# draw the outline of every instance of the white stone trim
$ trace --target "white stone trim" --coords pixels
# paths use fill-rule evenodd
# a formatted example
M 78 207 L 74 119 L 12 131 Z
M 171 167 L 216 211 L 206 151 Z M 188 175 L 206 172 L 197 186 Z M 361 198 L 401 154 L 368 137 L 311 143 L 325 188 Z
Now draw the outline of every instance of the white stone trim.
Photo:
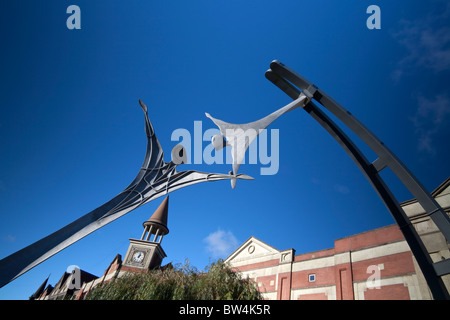
M 366 260 L 375 258 L 384 257 L 388 255 L 396 254 L 406 252 L 410 252 L 410 249 L 406 241 L 401 241 L 385 244 L 370 248 L 354 251 L 351 254 L 351 259 L 353 263 Z
M 298 300 L 298 298 L 302 295 L 315 294 L 320 293 L 324 293 L 328 298 L 328 300 L 336 300 L 336 288 L 335 284 L 330 286 L 314 287 L 310 288 L 306 288 L 292 289 L 291 292 L 291 299 L 294 300 Z
M 364 293 L 369 290 L 380 290 L 384 286 L 399 284 L 403 284 L 404 286 L 408 288 L 409 295 L 411 300 L 418 300 L 422 299 L 419 288 L 419 283 L 416 275 L 414 273 L 410 275 L 406 275 L 394 277 L 384 278 L 380 278 L 380 289 L 375 288 L 371 289 L 367 288 L 367 281 L 354 282 L 353 285 L 355 300 L 365 300 Z
M 325 257 L 308 260 L 294 262 L 292 268 L 292 272 L 295 272 L 309 270 L 327 267 L 335 266 L 335 256 L 329 256 Z

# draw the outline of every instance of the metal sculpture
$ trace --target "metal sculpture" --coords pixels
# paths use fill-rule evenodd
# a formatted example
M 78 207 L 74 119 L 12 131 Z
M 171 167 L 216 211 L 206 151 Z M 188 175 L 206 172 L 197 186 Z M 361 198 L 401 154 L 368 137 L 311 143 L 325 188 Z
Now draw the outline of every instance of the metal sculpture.
M 203 182 L 230 179 L 254 179 L 246 175 L 229 175 L 199 172 L 191 170 L 187 171 L 177 171 L 176 168 L 179 164 L 187 162 L 184 148 L 177 144 L 172 151 L 172 161 L 164 162 L 163 151 L 148 116 L 147 106 L 139 100 L 140 105 L 145 114 L 145 127 L 147 138 L 147 150 L 143 165 L 136 177 L 127 188 L 111 200 L 59 230 L 40 240 L 0 260 L 0 287 L 10 282 L 60 251 L 96 230 L 131 211 L 159 197 L 181 188 Z
M 273 83 L 295 101 L 306 98 L 310 101 L 302 108 L 324 127 L 350 156 L 356 163 L 372 185 L 385 204 L 395 220 L 403 234 L 423 273 L 429 287 L 435 299 L 449 299 L 449 294 L 440 276 L 450 274 L 450 259 L 443 260 L 438 262 L 433 262 L 420 237 L 411 222 L 390 190 L 378 173 L 388 166 L 417 200 L 436 225 L 449 244 L 450 237 L 450 220 L 447 214 L 427 191 L 418 180 L 394 154 L 371 132 L 349 112 L 316 86 L 294 71 L 276 60 L 270 64 L 270 68 L 266 73 L 266 78 Z M 343 131 L 321 110 L 311 100 L 314 99 L 339 119 L 371 148 L 379 158 L 370 163 L 365 156 Z
M 236 176 L 239 168 L 245 156 L 245 154 L 249 146 L 256 137 L 274 121 L 282 115 L 296 108 L 301 106 L 303 107 L 308 101 L 306 96 L 302 95 L 301 97 L 261 119 L 247 124 L 231 124 L 218 119 L 213 118 L 209 113 L 205 113 L 207 117 L 211 119 L 219 128 L 222 135 L 216 135 L 212 137 L 212 144 L 217 151 L 224 147 L 229 146 L 231 147 L 231 153 L 233 161 L 232 166 L 232 174 Z M 231 181 L 231 185 L 234 190 L 236 184 L 236 180 L 234 177 Z

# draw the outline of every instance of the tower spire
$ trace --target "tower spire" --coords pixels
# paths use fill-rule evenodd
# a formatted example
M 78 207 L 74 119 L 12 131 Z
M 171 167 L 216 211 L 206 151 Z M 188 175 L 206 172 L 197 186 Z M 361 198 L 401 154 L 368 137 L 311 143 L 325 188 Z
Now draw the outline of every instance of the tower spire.
M 130 239 L 130 245 L 124 260 L 124 266 L 132 269 L 145 270 L 157 268 L 161 266 L 161 262 L 166 256 L 166 255 L 161 246 L 162 237 L 169 233 L 167 225 L 168 215 L 168 197 L 166 197 L 149 219 L 143 223 L 144 230 L 140 240 L 136 239 Z
M 142 235 L 141 240 L 150 241 L 160 243 L 163 236 L 169 233 L 169 230 L 167 226 L 168 214 L 168 203 L 169 197 L 167 196 L 153 214 L 148 220 L 143 223 L 144 231 Z M 149 238 L 154 234 L 154 238 L 153 241 Z

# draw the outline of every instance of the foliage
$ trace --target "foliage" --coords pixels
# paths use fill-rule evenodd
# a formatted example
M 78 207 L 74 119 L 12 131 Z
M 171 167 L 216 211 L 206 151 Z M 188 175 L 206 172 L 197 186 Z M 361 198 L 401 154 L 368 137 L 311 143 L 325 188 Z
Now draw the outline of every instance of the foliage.
M 195 267 L 191 267 L 188 260 L 185 264 L 162 270 L 153 270 L 143 273 L 130 273 L 114 280 L 96 287 L 88 293 L 85 299 L 92 300 L 258 300 L 262 299 L 262 295 L 258 290 L 254 281 L 247 278 L 245 280 L 239 273 L 234 271 L 226 264 L 221 259 L 208 265 L 203 272 L 199 272 Z

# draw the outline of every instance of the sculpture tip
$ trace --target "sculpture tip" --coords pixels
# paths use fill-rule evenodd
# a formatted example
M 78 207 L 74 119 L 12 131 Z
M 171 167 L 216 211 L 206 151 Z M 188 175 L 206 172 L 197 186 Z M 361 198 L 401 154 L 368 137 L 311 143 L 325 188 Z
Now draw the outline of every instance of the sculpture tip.
M 144 112 L 147 113 L 147 106 L 143 103 L 141 99 L 137 99 L 139 100 L 139 103 Z

